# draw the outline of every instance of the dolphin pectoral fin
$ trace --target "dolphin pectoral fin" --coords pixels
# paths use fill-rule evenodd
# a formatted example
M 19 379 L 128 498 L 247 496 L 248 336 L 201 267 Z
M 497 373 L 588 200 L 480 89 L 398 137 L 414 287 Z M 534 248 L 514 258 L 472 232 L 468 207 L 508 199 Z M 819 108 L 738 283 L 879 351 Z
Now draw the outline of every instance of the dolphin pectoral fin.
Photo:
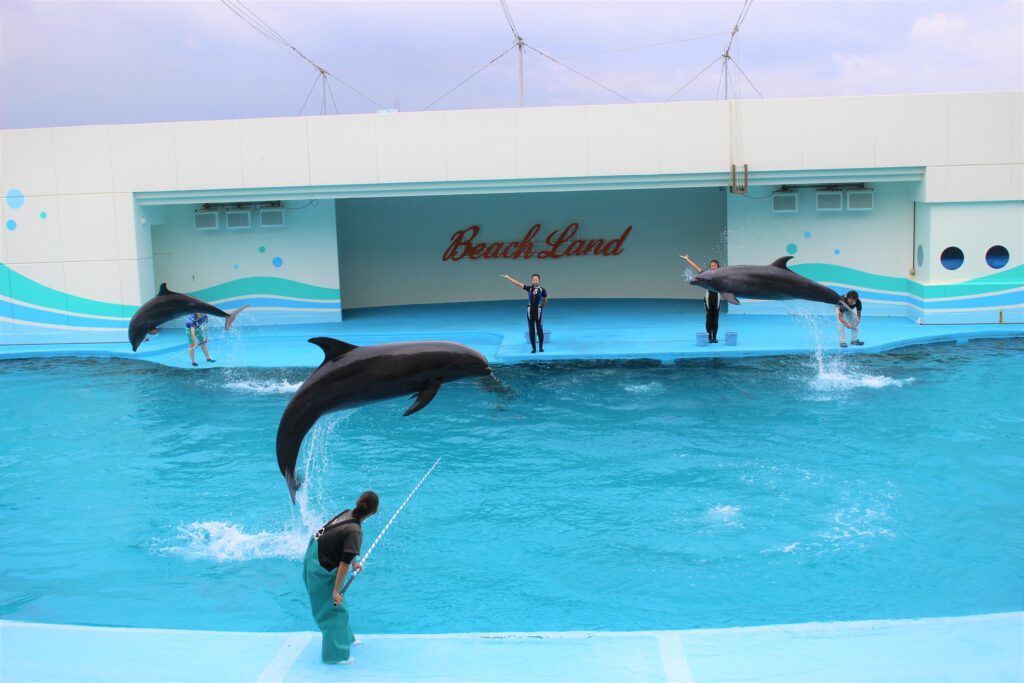
M 286 481 L 293 505 L 296 503 L 296 493 L 302 484 L 302 480 L 295 476 L 294 471 L 290 471 L 285 474 Z
M 360 347 L 333 338 L 325 337 L 310 338 L 309 342 L 318 346 L 324 351 L 325 355 L 324 362 L 338 358 L 351 351 Z
M 740 305 L 740 303 L 735 296 L 735 295 L 729 292 L 719 292 L 720 297 L 727 302 L 733 305 Z
M 440 382 L 435 382 L 428 385 L 417 394 L 417 398 L 413 405 L 406 410 L 403 416 L 408 416 L 417 412 L 428 405 L 436 395 L 441 385 Z
M 247 304 L 238 309 L 234 311 L 226 318 L 224 328 L 226 330 L 230 330 L 231 327 L 238 315 L 250 305 Z
M 772 262 L 769 266 L 789 270 L 787 265 L 788 261 L 795 257 L 791 255 L 786 255 L 788 256 L 781 257 Z

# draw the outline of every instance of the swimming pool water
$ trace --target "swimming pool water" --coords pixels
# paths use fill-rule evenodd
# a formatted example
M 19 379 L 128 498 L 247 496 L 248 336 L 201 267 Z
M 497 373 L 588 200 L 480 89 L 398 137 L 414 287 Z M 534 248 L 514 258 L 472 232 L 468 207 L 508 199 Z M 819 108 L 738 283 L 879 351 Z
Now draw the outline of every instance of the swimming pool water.
M 618 630 L 716 627 L 804 621 L 942 616 L 1024 609 L 1024 417 L 1020 396 L 1023 341 L 1018 339 L 920 347 L 877 356 L 802 356 L 660 363 L 573 362 L 495 367 L 516 396 L 497 396 L 471 381 L 444 386 L 428 409 L 404 419 L 405 399 L 372 405 L 322 420 L 307 441 L 308 485 L 299 506 L 292 507 L 273 452 L 278 418 L 309 369 L 183 371 L 134 361 L 58 359 L 0 362 L 0 506 L 4 527 L 0 542 L 0 611 L 4 618 L 43 622 L 230 630 L 313 630 L 299 569 L 309 531 L 370 487 L 382 494 L 381 514 L 364 525 L 367 544 L 437 456 L 443 460 L 386 536 L 349 596 L 357 631 L 407 633 L 522 630 Z

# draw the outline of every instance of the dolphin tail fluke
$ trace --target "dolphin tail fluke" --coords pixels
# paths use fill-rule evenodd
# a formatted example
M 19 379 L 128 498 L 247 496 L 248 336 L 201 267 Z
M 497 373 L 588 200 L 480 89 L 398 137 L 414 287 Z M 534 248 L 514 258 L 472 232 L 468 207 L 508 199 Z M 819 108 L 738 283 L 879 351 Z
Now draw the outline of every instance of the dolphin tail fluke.
M 740 305 L 740 303 L 734 294 L 727 292 L 719 292 L 722 299 L 729 303 L 733 305 Z
M 438 381 L 428 385 L 416 395 L 416 400 L 402 416 L 412 415 L 428 405 L 436 395 L 441 385 Z
M 238 309 L 237 309 L 229 314 L 225 321 L 224 329 L 229 331 L 231 327 L 238 315 L 248 307 L 248 305 L 245 305 Z

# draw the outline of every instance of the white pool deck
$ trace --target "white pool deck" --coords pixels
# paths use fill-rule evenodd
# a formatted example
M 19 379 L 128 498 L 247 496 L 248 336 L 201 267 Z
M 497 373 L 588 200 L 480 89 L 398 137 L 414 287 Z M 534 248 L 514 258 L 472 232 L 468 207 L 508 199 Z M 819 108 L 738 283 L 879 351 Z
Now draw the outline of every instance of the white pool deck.
M 860 328 L 865 346 L 838 348 L 838 328 L 834 315 L 822 315 L 809 319 L 794 315 L 721 315 L 718 344 L 698 346 L 695 335 L 705 330 L 702 300 L 568 300 L 552 303 L 543 320 L 548 337 L 544 354 L 531 354 L 526 334 L 525 310 L 520 301 L 507 301 L 389 307 L 346 311 L 344 322 L 334 323 L 239 327 L 226 334 L 217 319 L 210 322 L 210 349 L 217 361 L 216 366 L 206 365 L 197 351 L 200 367 L 317 367 L 323 359 L 322 351 L 305 340 L 317 336 L 330 336 L 359 345 L 411 340 L 440 339 L 461 342 L 478 350 L 494 364 L 550 361 L 647 358 L 670 362 L 677 359 L 805 354 L 818 350 L 845 354 L 875 353 L 911 345 L 985 338 L 1024 336 L 1024 324 L 921 325 L 905 317 L 865 317 Z M 51 329 L 19 338 L 19 344 L 0 343 L 0 360 L 54 356 L 117 357 L 148 361 L 191 370 L 183 328 L 167 327 L 133 354 L 125 334 L 122 342 L 72 343 Z M 730 347 L 724 342 L 728 331 L 736 331 L 738 344 Z
M 517 633 L 417 635 L 363 635 L 352 665 L 325 665 L 319 662 L 320 633 L 251 633 L 130 629 L 0 622 L 0 678 L 4 683 L 51 682 L 153 683 L 179 681 L 222 683 L 240 681 L 267 683 L 335 681 L 436 681 L 477 683 L 533 681 L 716 683 L 725 681 L 890 683 L 894 682 L 1007 683 L 1024 681 L 1024 612 L 912 620 L 819 623 L 685 631 Z

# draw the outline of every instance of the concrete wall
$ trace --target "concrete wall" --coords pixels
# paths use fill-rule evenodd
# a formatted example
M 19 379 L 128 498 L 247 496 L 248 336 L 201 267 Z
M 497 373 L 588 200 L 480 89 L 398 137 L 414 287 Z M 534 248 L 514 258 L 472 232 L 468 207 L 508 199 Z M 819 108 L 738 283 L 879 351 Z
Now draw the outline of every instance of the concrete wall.
M 724 258 L 725 192 L 719 188 L 472 195 L 337 200 L 337 212 L 341 259 L 340 273 L 346 308 L 414 303 L 516 299 L 524 295 L 498 276 L 505 272 L 525 283 L 533 272 L 539 272 L 552 298 L 699 298 L 703 294 L 680 279 L 687 266 L 677 255 L 687 250 L 693 259 Z M 632 227 L 619 256 L 568 256 L 560 258 L 441 260 L 454 232 L 476 225 L 481 229 L 477 241 L 507 243 L 521 240 L 534 223 L 542 225 L 534 242 L 538 251 L 546 248 L 545 237 L 574 223 L 579 224 L 577 238 L 617 239 L 627 227 Z
M 625 189 L 720 186 L 727 183 L 730 165 L 748 165 L 753 188 L 796 182 L 921 180 L 915 199 L 929 205 L 968 202 L 976 213 L 983 203 L 1024 201 L 1024 92 L 589 106 L 196 122 L 0 131 L 0 335 L 18 341 L 101 338 L 122 330 L 130 314 L 147 297 L 153 278 L 152 244 L 141 207 L 223 201 L 510 192 L 568 189 Z

